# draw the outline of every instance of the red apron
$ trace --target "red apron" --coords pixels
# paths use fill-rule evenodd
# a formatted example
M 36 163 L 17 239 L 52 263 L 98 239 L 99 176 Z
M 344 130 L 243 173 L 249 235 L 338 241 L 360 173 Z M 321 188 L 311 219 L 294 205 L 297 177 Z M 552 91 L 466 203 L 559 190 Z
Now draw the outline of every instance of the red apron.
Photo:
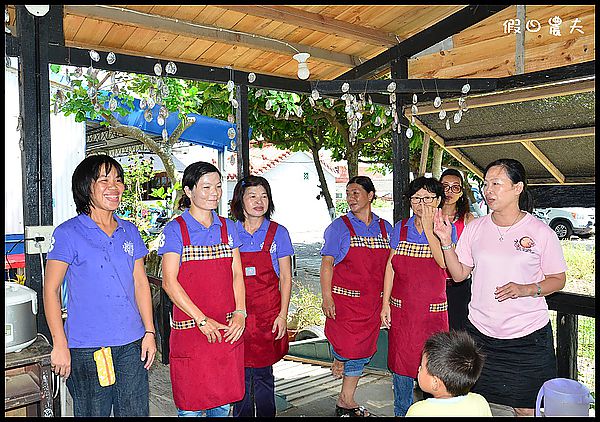
M 459 239 L 465 226 L 464 218 L 464 214 L 463 217 L 456 220 L 453 224 L 455 225 L 457 234 L 457 239 Z M 449 271 L 446 269 L 446 278 L 447 283 L 452 284 L 453 284 L 453 280 L 451 275 Z
M 351 223 L 347 216 L 341 216 L 342 219 L 350 231 L 351 241 L 349 250 L 344 259 L 333 267 L 332 294 L 335 306 L 336 319 L 326 318 L 325 327 L 325 335 L 336 353 L 342 357 L 349 359 L 357 359 L 370 357 L 375 353 L 381 322 L 380 315 L 381 311 L 383 284 L 386 264 L 389 257 L 389 242 L 383 218 L 379 220 L 381 236 L 373 237 L 367 237 L 357 236 Z
M 243 359 L 244 351 L 243 336 L 233 344 L 223 342 L 209 343 L 207 338 L 197 327 L 193 320 L 174 304 L 172 318 L 170 340 L 170 371 L 174 401 L 177 408 L 184 410 L 204 410 L 241 400 L 245 390 Z M 180 225 L 183 243 L 182 263 L 179 270 L 178 281 L 192 301 L 206 316 L 226 325 L 231 313 L 235 308 L 234 291 L 233 293 L 232 251 L 228 244 L 228 238 L 226 220 L 221 216 L 221 243 L 213 246 L 191 246 L 188 228 L 182 216 L 175 218 Z
M 273 267 L 270 250 L 278 225 L 271 220 L 263 245 L 262 250 L 254 252 L 240 252 L 241 260 L 243 268 L 246 293 L 246 303 L 247 315 L 245 332 L 244 357 L 244 367 L 260 368 L 272 365 L 281 359 L 289 350 L 287 332 L 282 339 L 274 340 L 278 332 L 272 333 L 273 324 L 281 309 L 281 297 L 279 287 L 279 279 Z
M 393 372 L 416 379 L 421 358 L 421 354 L 424 343 L 431 334 L 440 331 L 448 331 L 445 272 L 435 261 L 428 244 L 417 244 L 407 242 L 407 220 L 402 220 L 400 233 L 399 244 L 392 259 L 392 264 L 394 271 L 394 278 L 390 301 L 391 315 L 391 326 L 388 339 L 388 366 Z

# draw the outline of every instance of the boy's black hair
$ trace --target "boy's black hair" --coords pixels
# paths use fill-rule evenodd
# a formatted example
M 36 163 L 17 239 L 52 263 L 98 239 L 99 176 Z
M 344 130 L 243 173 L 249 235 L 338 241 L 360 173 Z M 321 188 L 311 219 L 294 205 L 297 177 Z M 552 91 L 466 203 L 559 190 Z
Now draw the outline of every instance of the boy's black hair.
M 424 345 L 423 352 L 427 359 L 427 370 L 431 375 L 440 379 L 444 384 L 448 393 L 455 397 L 467 394 L 480 376 L 484 361 L 484 356 L 476 345 L 472 337 L 465 331 L 453 331 L 447 332 L 438 332 L 429 337 Z
M 124 176 L 124 171 L 121 165 L 112 157 L 102 154 L 88 156 L 77 165 L 72 176 L 72 189 L 73 197 L 76 207 L 77 214 L 83 214 L 90 215 L 92 206 L 91 189 L 92 184 L 99 178 L 101 169 L 106 173 L 103 176 L 109 175 L 113 167 L 117 170 L 117 175 L 123 182 Z
M 244 222 L 245 218 L 243 204 L 243 195 L 248 187 L 258 186 L 262 186 L 265 190 L 267 194 L 269 204 L 266 212 L 264 216 L 266 219 L 270 220 L 272 214 L 275 208 L 269 183 L 264 177 L 260 176 L 249 175 L 237 182 L 233 194 L 230 206 L 231 214 L 234 218 L 236 220 Z

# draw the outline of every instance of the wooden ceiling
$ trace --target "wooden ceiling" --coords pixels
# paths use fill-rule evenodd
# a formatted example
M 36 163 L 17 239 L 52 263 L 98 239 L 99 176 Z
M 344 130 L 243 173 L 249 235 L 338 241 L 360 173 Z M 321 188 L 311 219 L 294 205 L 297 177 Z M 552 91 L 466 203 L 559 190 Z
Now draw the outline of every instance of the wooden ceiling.
M 297 62 L 291 58 L 297 50 L 310 53 L 309 66 L 312 80 L 330 80 L 455 13 L 466 6 L 428 6 L 418 5 L 398 6 L 336 5 L 307 6 L 247 5 L 174 5 L 168 6 L 146 5 L 65 5 L 63 22 L 65 45 L 75 47 L 219 67 L 229 66 L 237 70 L 296 78 Z M 501 77 L 515 74 L 515 34 L 503 34 L 503 21 L 516 17 L 516 6 L 512 6 L 457 34 L 445 43 L 442 50 L 409 59 L 409 78 Z M 526 7 L 527 19 L 537 19 L 543 26 L 538 33 L 526 32 L 525 49 L 525 73 L 592 60 L 595 56 L 595 6 L 565 6 L 531 5 Z M 563 21 L 561 36 L 549 35 L 548 18 L 559 15 Z M 584 32 L 568 32 L 574 18 L 579 18 Z

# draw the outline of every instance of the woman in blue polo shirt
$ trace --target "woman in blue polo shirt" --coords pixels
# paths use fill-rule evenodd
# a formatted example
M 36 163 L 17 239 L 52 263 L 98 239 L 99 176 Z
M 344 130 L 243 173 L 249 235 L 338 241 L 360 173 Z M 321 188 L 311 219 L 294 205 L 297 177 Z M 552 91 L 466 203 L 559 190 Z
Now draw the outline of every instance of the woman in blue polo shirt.
M 371 212 L 371 204 L 375 198 L 375 188 L 370 178 L 363 176 L 355 176 L 348 181 L 346 189 L 347 201 L 350 211 L 345 215 L 333 221 L 325 230 L 320 273 L 320 280 L 323 300 L 322 308 L 326 317 L 325 334 L 332 347 L 334 360 L 332 367 L 333 377 L 343 377 L 342 386 L 336 405 L 336 416 L 364 417 L 371 415 L 367 409 L 357 404 L 354 397 L 358 382 L 364 368 L 375 353 L 380 327 L 381 296 L 386 265 L 389 254 L 389 235 L 393 227 L 387 222 Z
M 198 416 L 219 417 L 228 416 L 231 403 L 240 400 L 244 394 L 244 353 L 243 334 L 246 316 L 245 293 L 239 250 L 240 242 L 234 222 L 215 213 L 222 194 L 221 174 L 215 166 L 206 162 L 199 161 L 191 164 L 185 169 L 182 180 L 184 194 L 178 206 L 184 212 L 166 225 L 159 240 L 159 253 L 162 257 L 163 288 L 173 302 L 170 339 L 170 373 L 174 400 L 179 416 Z
M 434 178 L 420 177 L 413 180 L 409 185 L 405 195 L 410 202 L 413 214 L 410 218 L 402 220 L 395 225 L 390 240 L 391 251 L 386 269 L 381 316 L 381 323 L 389 329 L 388 344 L 388 366 L 393 374 L 394 398 L 394 416 L 405 416 L 413 400 L 414 381 L 417 377 L 423 345 L 429 336 L 437 331 L 448 331 L 445 261 L 439 240 L 433 231 L 433 217 L 437 208 L 443 206 L 444 194 L 444 186 Z M 457 240 L 455 228 L 452 224 L 452 242 Z
M 46 267 L 43 293 L 46 317 L 53 341 L 51 356 L 52 371 L 68 379 L 66 383 L 73 400 L 74 416 L 110 416 L 112 409 L 115 416 L 149 416 L 149 401 L 148 370 L 154 359 L 156 349 L 150 289 L 144 267 L 144 257 L 148 252 L 135 225 L 114 215 L 124 191 L 123 169 L 117 161 L 106 155 L 94 155 L 83 160 L 75 169 L 72 179 L 72 189 L 78 215 L 58 226 L 53 233 Z M 108 371 L 108 385 L 102 386 L 93 353 L 99 350 L 106 357 L 110 351 L 114 372 Z M 60 289 L 64 279 L 68 294 L 67 317 L 63 327 L 61 312 Z
M 281 359 L 288 351 L 287 316 L 292 284 L 291 267 L 291 256 L 294 252 L 290 237 L 286 228 L 269 219 L 274 211 L 274 205 L 269 184 L 265 178 L 258 176 L 247 176 L 236 184 L 231 203 L 231 213 L 235 219 L 241 242 L 240 253 L 243 268 L 246 293 L 247 318 L 244 344 L 245 392 L 243 400 L 234 404 L 234 416 L 265 417 L 274 417 L 276 413 L 273 370 L 272 365 Z

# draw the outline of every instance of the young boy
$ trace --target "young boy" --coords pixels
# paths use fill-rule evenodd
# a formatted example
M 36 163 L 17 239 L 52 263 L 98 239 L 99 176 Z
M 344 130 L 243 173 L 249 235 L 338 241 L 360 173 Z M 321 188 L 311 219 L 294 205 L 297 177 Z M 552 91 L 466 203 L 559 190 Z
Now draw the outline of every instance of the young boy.
M 464 331 L 436 332 L 426 341 L 422 352 L 421 365 L 418 372 L 418 382 L 421 389 L 425 392 L 430 393 L 433 397 L 414 403 L 409 409 L 406 416 L 492 416 L 489 404 L 483 396 L 469 391 L 477 380 L 482 370 L 484 358 L 477 348 L 472 338 Z

